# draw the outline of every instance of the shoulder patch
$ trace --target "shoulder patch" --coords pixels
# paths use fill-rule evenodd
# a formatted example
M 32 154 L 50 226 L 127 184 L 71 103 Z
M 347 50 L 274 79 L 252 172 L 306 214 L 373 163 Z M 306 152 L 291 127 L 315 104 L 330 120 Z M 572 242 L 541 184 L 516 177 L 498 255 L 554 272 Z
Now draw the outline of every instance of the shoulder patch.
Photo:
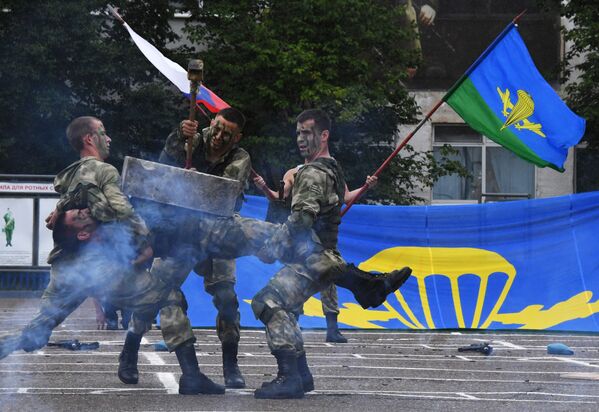
M 316 184 L 312 184 L 309 188 L 309 191 L 317 195 L 321 195 L 323 192 L 322 193 L 322 188 L 320 185 Z

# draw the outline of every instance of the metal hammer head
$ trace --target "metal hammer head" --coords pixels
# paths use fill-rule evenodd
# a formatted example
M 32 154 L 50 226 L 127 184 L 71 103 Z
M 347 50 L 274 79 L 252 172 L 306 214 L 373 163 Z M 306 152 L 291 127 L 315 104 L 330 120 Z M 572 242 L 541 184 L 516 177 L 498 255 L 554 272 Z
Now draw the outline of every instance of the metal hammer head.
M 197 82 L 201 82 L 203 79 L 203 61 L 199 59 L 193 59 L 189 61 L 188 68 L 188 80 Z

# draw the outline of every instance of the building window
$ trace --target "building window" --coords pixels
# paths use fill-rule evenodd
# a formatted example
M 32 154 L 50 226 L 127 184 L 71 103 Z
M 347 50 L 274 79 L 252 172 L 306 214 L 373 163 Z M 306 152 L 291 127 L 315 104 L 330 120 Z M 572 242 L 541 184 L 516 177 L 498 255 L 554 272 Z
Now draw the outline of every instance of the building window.
M 534 165 L 518 158 L 515 154 L 476 132 L 466 125 L 439 125 L 433 126 L 433 150 L 436 158 L 440 158 L 440 147 L 449 143 L 458 153 L 452 156 L 453 160 L 459 160 L 469 172 L 470 176 L 465 178 L 456 175 L 444 176 L 437 181 L 433 188 L 433 203 L 471 203 L 488 200 L 499 200 L 513 198 L 534 197 L 534 185 L 535 172 Z M 504 197 L 496 196 L 499 194 L 508 194 Z

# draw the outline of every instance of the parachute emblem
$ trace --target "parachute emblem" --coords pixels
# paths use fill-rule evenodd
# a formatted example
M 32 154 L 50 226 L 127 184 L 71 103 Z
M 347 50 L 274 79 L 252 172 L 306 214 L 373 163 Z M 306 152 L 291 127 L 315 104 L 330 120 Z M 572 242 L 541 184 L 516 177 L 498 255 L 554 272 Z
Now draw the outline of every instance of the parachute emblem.
M 506 119 L 500 130 L 503 130 L 507 127 L 513 125 L 518 130 L 528 130 L 544 138 L 547 136 L 541 131 L 542 125 L 538 123 L 529 122 L 528 118 L 534 113 L 534 102 L 531 96 L 523 90 L 517 90 L 517 95 L 518 99 L 515 104 L 512 103 L 510 97 L 510 90 L 506 88 L 505 93 L 497 86 L 497 90 L 503 104 L 502 114 L 506 117 Z

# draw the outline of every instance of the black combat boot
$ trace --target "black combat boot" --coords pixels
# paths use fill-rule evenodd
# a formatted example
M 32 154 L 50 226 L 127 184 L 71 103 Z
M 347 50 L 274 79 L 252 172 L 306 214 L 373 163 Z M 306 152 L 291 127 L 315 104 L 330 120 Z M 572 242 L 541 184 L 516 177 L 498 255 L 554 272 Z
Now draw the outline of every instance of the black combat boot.
M 142 336 L 128 331 L 121 354 L 119 356 L 119 361 L 118 376 L 121 381 L 126 384 L 138 384 L 139 375 L 137 366 L 139 349 Z
M 225 387 L 214 382 L 202 373 L 200 371 L 193 343 L 187 342 L 177 347 L 175 351 L 178 361 L 182 371 L 182 375 L 179 381 L 179 394 L 187 395 L 204 394 L 225 394 Z
M 385 278 L 383 282 L 384 286 L 384 289 L 380 297 L 380 302 L 373 302 L 372 307 L 376 307 L 382 304 L 386 299 L 389 294 L 393 293 L 401 287 L 407 280 L 411 276 L 412 270 L 408 267 L 404 267 L 404 268 L 390 272 Z
M 350 290 L 359 304 L 365 309 L 378 307 L 384 302 L 389 294 L 395 292 L 399 287 L 405 283 L 411 274 L 411 269 L 407 267 L 384 274 L 377 274 L 364 271 L 351 264 L 348 264 L 345 273 L 340 278 L 335 280 L 336 285 Z
M 302 398 L 304 395 L 304 391 L 301 378 L 298 372 L 298 362 L 296 350 L 277 350 L 272 352 L 276 358 L 278 366 L 278 373 L 276 378 L 272 381 L 263 385 L 254 392 L 254 397 L 258 399 L 289 399 Z
M 325 316 L 327 325 L 326 342 L 347 343 L 347 339 L 341 334 L 338 328 L 337 318 L 339 314 L 333 313 L 326 313 Z
M 313 377 L 310 370 L 308 366 L 305 352 L 301 352 L 303 353 L 297 357 L 297 366 L 299 375 L 301 379 L 304 392 L 309 392 L 314 390 L 314 382 Z
M 223 343 L 222 346 L 223 370 L 224 379 L 226 388 L 245 388 L 245 381 L 238 366 L 238 361 L 237 357 L 238 353 L 238 343 Z

